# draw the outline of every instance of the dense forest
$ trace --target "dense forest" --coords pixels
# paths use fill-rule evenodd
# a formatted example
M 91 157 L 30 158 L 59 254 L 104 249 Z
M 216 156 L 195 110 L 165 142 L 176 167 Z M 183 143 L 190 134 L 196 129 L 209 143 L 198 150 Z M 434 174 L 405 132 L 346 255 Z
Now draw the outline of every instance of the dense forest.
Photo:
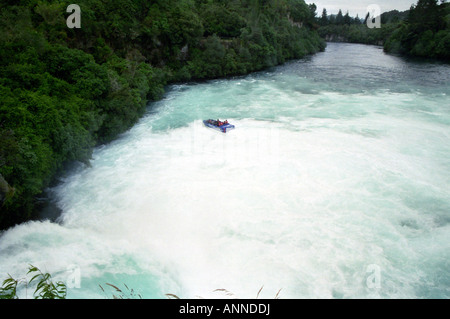
M 325 42 L 316 31 L 316 5 L 308 5 L 302 0 L 77 0 L 81 13 L 81 28 L 69 28 L 67 22 L 70 13 L 66 9 L 72 1 L 20 0 L 3 0 L 0 7 L 0 230 L 35 217 L 39 195 L 51 184 L 68 162 L 80 161 L 88 164 L 95 146 L 110 141 L 133 125 L 145 113 L 147 102 L 161 98 L 168 83 L 246 74 L 325 49 Z
M 439 6 L 436 0 L 419 0 L 417 4 L 410 9 L 406 20 L 399 23 L 393 32 L 386 40 L 384 44 L 385 51 L 393 53 L 397 53 L 410 56 L 425 57 L 442 59 L 450 61 L 450 3 L 442 2 Z
M 384 13 L 380 16 L 382 28 L 370 28 L 367 26 L 368 14 L 363 20 L 358 16 L 354 17 L 350 17 L 348 12 L 344 15 L 340 9 L 337 15 L 328 15 L 326 9 L 324 9 L 320 18 L 318 18 L 318 23 L 320 27 L 318 31 L 321 37 L 331 42 L 341 42 L 358 43 L 379 45 L 383 45 L 385 40 L 390 36 L 397 26 L 399 22 L 404 20 L 407 16 L 407 12 L 400 12 L 396 10 Z
M 348 11 L 344 16 L 341 9 L 337 15 L 328 15 L 325 8 L 321 17 L 316 18 L 320 27 L 318 31 L 321 36 L 328 41 L 333 41 L 357 43 L 383 45 L 386 52 L 402 54 L 408 56 L 435 58 L 445 60 L 450 60 L 450 4 L 443 1 L 439 4 L 437 0 L 420 0 L 414 5 L 409 10 L 402 12 L 396 10 L 384 13 L 380 16 L 381 24 L 381 28 L 367 28 L 367 22 L 368 16 L 363 20 L 358 17 L 354 18 L 350 17 Z

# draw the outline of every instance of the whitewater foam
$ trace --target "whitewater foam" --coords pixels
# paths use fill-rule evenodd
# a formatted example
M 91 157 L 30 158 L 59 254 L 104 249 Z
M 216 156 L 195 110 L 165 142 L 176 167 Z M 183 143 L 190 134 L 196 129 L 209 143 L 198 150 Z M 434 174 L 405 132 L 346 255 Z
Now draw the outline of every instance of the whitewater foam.
M 371 83 L 365 92 L 329 90 L 331 83 L 324 84 L 291 70 L 310 68 L 308 63 L 299 63 L 269 72 L 236 79 L 173 86 L 163 100 L 152 104 L 147 115 L 131 130 L 109 145 L 95 150 L 91 166 L 82 166 L 67 175 L 61 185 L 51 191 L 63 212 L 58 223 L 32 222 L 18 226 L 4 233 L 0 239 L 0 273 L 22 276 L 29 262 L 55 273 L 62 281 L 72 274 L 67 270 L 76 265 L 80 275 L 80 288 L 69 289 L 69 297 L 102 298 L 105 294 L 99 287 L 107 282 L 117 285 L 126 284 L 146 298 L 163 298 L 167 292 L 184 297 L 224 297 L 213 290 L 223 288 L 242 298 L 253 298 L 262 286 L 261 298 L 273 298 L 281 288 L 281 298 L 384 298 L 447 297 L 450 285 L 448 274 L 450 187 L 449 112 L 441 103 L 448 101 L 445 95 L 428 94 L 423 88 L 404 90 L 405 84 L 373 91 Z M 203 127 L 202 118 L 227 118 L 237 129 L 224 134 Z

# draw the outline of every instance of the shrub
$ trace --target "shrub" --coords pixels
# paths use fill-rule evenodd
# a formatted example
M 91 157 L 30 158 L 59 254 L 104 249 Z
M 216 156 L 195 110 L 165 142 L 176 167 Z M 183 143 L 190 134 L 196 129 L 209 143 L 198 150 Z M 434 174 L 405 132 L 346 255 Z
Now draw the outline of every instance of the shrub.
M 32 274 L 33 276 L 29 282 L 27 279 L 15 279 L 10 276 L 3 283 L 2 287 L 0 287 L 0 299 L 19 299 L 17 292 L 19 284 L 23 284 L 27 288 L 31 285 L 36 283 L 35 291 L 33 295 L 35 299 L 65 299 L 67 294 L 67 289 L 66 285 L 62 282 L 58 282 L 54 283 L 49 273 L 44 273 L 40 271 L 37 267 L 30 265 L 29 270 L 27 274 Z

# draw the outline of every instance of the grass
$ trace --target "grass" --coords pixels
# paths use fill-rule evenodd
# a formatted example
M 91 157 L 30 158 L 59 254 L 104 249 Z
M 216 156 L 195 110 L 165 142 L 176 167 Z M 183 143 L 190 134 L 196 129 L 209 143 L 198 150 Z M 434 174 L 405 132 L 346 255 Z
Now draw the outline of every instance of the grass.
M 224 293 L 227 297 L 231 297 L 235 299 L 238 299 L 236 295 L 232 292 L 226 289 L 220 288 L 221 289 L 216 289 L 212 292 L 219 292 Z M 183 299 L 178 296 L 174 294 L 169 293 L 165 295 L 170 299 Z M 279 289 L 274 298 L 275 299 L 279 299 L 282 288 L 280 289 Z M 256 298 L 257 299 L 258 299 L 264 287 L 265 286 L 262 286 L 257 293 Z

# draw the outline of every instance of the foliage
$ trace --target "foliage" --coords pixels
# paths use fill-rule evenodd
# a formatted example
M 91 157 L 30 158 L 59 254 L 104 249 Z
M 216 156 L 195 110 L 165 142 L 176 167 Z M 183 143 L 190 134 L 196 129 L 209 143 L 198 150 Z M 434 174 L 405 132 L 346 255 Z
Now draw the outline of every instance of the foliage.
M 18 299 L 17 289 L 19 284 L 23 284 L 27 288 L 32 284 L 36 283 L 35 290 L 33 295 L 35 299 L 65 299 L 67 294 L 67 289 L 66 285 L 62 282 L 58 282 L 54 283 L 50 274 L 41 272 L 37 267 L 30 265 L 29 270 L 27 274 L 31 274 L 34 276 L 29 281 L 26 279 L 15 279 L 10 276 L 3 283 L 2 287 L 0 287 L 0 299 Z
M 413 56 L 435 58 L 446 60 L 450 60 L 450 3 L 442 3 L 438 5 L 437 0 L 419 0 L 417 4 L 411 7 L 408 17 L 405 22 L 399 24 L 396 29 L 387 40 L 385 46 L 385 51 Z
M 396 10 L 384 13 L 380 16 L 382 25 L 381 28 L 377 28 L 369 29 L 358 17 L 354 18 L 348 17 L 348 13 L 343 17 L 341 9 L 337 16 L 328 16 L 325 8 L 318 22 L 321 26 L 318 31 L 321 36 L 330 41 L 339 41 L 357 43 L 372 44 L 383 45 L 386 52 L 396 53 L 405 55 L 441 59 L 446 60 L 450 60 L 450 4 L 443 1 L 439 4 L 437 0 L 418 0 L 417 4 L 412 6 L 410 10 L 404 12 L 400 12 Z
M 397 24 L 405 18 L 405 14 L 396 10 L 383 13 L 380 18 L 382 24 L 381 28 L 368 28 L 366 23 L 369 16 L 367 15 L 364 20 L 357 16 L 355 17 L 350 17 L 348 11 L 344 16 L 341 9 L 336 16 L 328 16 L 325 8 L 322 15 L 318 20 L 320 27 L 318 31 L 320 36 L 330 41 L 383 45 L 386 39 L 390 36 L 397 26 Z
M 379 45 L 383 45 L 386 39 L 390 36 L 397 26 L 396 24 L 386 24 L 379 28 L 374 28 L 372 29 L 368 28 L 366 24 L 344 24 L 342 25 L 330 25 L 322 26 L 318 31 L 321 36 L 330 41 L 336 41 L 353 43 L 357 43 Z
M 112 298 L 115 299 L 142 299 L 142 296 L 138 293 L 135 292 L 134 289 L 130 289 L 125 283 L 124 285 L 126 289 L 125 291 L 121 289 L 115 285 L 108 283 L 106 283 L 107 286 L 112 287 L 115 292 L 115 293 L 112 294 Z M 100 285 L 99 284 L 100 289 L 105 293 L 106 293 L 105 289 Z
M 36 199 L 64 168 L 66 163 L 73 161 L 89 162 L 94 146 L 108 142 L 131 127 L 144 113 L 148 101 L 161 99 L 166 83 L 239 75 L 276 65 L 293 58 L 298 58 L 325 49 L 325 43 L 315 31 L 315 6 L 305 4 L 304 0 L 154 0 L 77 0 L 81 9 L 82 29 L 68 29 L 65 20 L 69 14 L 64 12 L 71 1 L 29 0 L 1 2 L 0 10 L 0 174 L 12 192 L 0 195 L 0 230 L 36 216 Z
M 20 281 L 15 279 L 10 276 L 10 277 L 5 280 L 4 281 L 2 287 L 0 287 L 0 299 L 18 299 L 17 294 L 17 287 Z
M 216 289 L 212 292 L 218 293 L 222 293 L 223 294 L 228 298 L 230 297 L 234 299 L 238 299 L 236 295 L 232 292 L 226 289 L 220 288 L 221 289 Z M 182 298 L 174 294 L 168 293 L 166 294 L 165 294 L 168 299 L 174 299 L 179 300 Z M 255 299 L 258 299 L 264 287 L 263 285 L 258 291 L 256 295 Z M 278 299 L 280 298 L 280 294 L 282 289 L 279 289 L 274 298 L 274 299 Z
M 53 282 L 49 273 L 42 273 L 37 267 L 31 266 L 28 272 L 28 274 L 32 273 L 36 273 L 32 278 L 29 283 L 30 284 L 35 281 L 37 281 L 36 289 L 34 293 L 35 299 L 66 299 L 67 289 L 66 285 L 62 282 L 58 282 L 54 283 Z

